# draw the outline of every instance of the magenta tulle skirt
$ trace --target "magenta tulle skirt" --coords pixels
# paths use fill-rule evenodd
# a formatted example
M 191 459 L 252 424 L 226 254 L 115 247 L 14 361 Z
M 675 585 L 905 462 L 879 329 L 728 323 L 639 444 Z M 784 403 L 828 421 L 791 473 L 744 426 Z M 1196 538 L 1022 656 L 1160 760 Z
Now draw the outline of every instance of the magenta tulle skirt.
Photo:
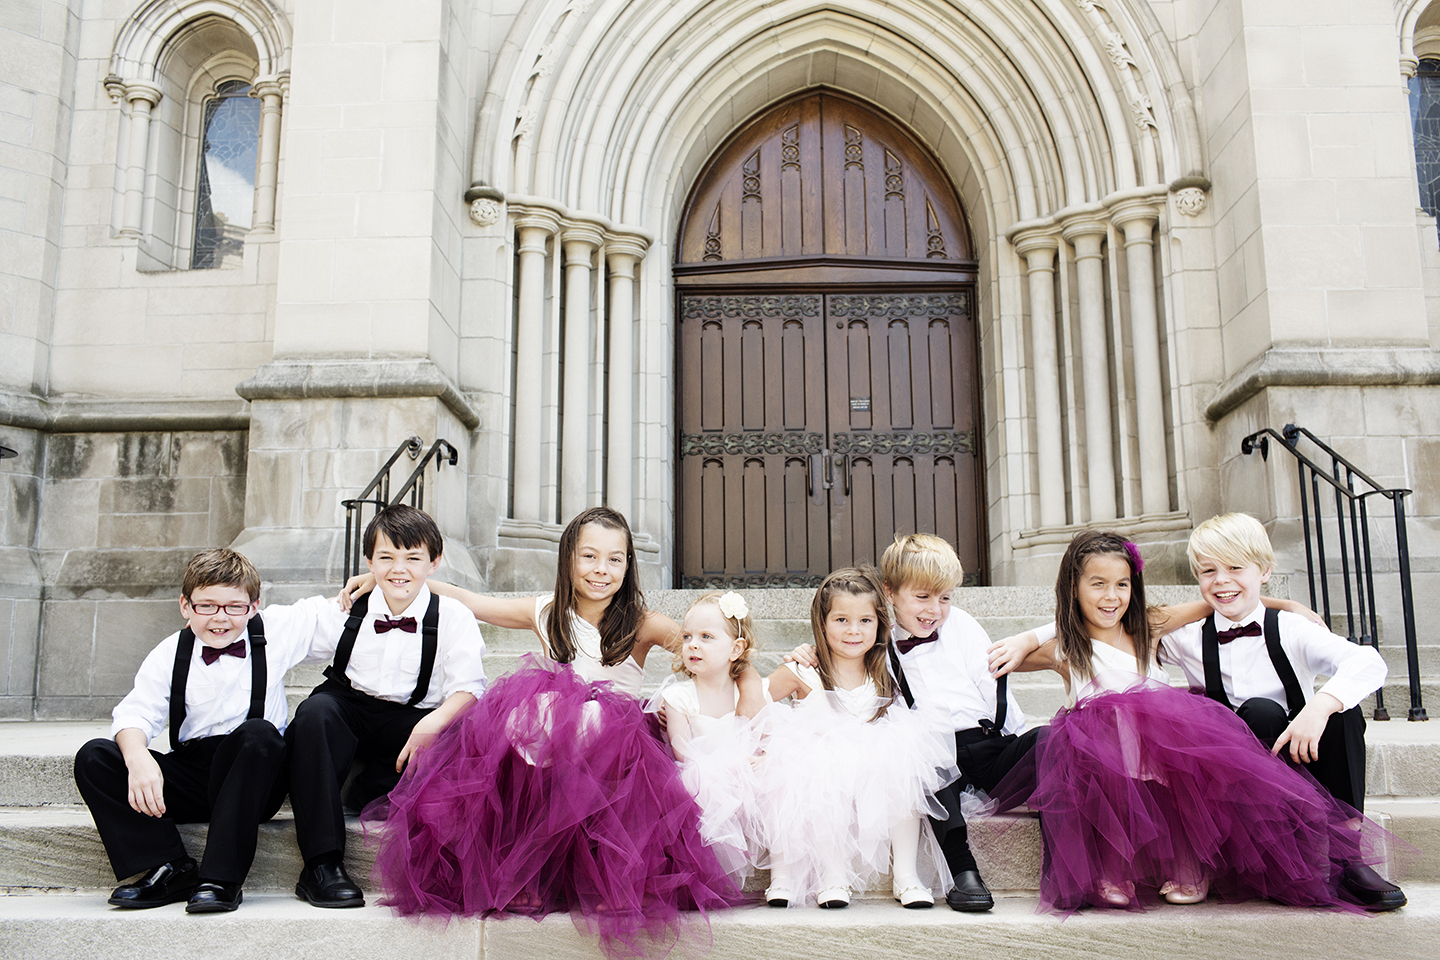
M 1040 813 L 1045 849 L 1040 891 L 1041 908 L 1067 913 L 1086 905 L 1107 906 L 1096 890 L 1101 881 L 1134 888 L 1131 907 L 1158 900 L 1157 889 L 1166 882 L 1193 883 L 1209 880 L 1212 893 L 1227 901 L 1263 898 L 1299 906 L 1346 906 L 1337 882 L 1346 864 L 1375 864 L 1383 859 L 1384 832 L 1329 794 L 1310 777 L 1272 756 L 1233 712 L 1206 698 L 1149 680 L 1124 691 L 1089 697 L 1057 714 L 1032 753 L 991 792 L 997 811 L 1025 804 Z
M 610 956 L 651 954 L 678 935 L 681 911 L 705 911 L 738 903 L 739 892 L 700 835 L 698 806 L 683 785 L 673 760 L 652 734 L 639 702 L 604 683 L 589 684 L 569 669 L 535 661 L 497 682 L 422 753 L 390 796 L 365 809 L 366 826 L 380 826 L 376 874 L 387 904 L 406 914 L 542 916 L 557 911 L 571 911 L 578 925 L 598 935 Z

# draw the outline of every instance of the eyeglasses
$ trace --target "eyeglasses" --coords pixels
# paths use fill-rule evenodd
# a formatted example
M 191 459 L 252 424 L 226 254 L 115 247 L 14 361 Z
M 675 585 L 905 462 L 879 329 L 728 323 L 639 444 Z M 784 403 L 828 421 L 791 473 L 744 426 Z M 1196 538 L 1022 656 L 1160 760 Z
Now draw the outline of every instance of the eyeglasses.
M 196 614 L 202 616 L 211 616 L 223 609 L 226 614 L 235 617 L 247 615 L 252 609 L 252 603 L 232 603 L 221 605 L 210 602 L 190 603 L 191 610 Z

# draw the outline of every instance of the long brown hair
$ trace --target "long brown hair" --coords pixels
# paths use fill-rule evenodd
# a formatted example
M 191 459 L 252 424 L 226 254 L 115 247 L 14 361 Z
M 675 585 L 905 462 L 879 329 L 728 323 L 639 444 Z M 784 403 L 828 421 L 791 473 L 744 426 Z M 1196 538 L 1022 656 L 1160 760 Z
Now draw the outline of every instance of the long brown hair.
M 1155 656 L 1152 627 L 1148 615 L 1139 549 L 1135 544 L 1119 534 L 1106 531 L 1083 531 L 1073 538 L 1062 559 L 1056 585 L 1056 624 L 1058 653 L 1068 664 L 1073 676 L 1088 678 L 1093 676 L 1092 640 L 1079 606 L 1078 591 L 1087 561 L 1093 556 L 1114 556 L 1125 560 L 1130 569 L 1131 595 L 1129 605 L 1121 618 L 1120 626 L 1133 642 L 1142 671 L 1150 666 Z
M 602 506 L 588 509 L 575 517 L 564 530 L 559 544 L 554 598 L 545 623 L 550 655 L 558 662 L 571 663 L 578 649 L 572 635 L 571 616 L 577 600 L 572 568 L 580 531 L 586 524 L 593 523 L 624 533 L 627 568 L 621 585 L 606 607 L 598 627 L 601 637 L 601 664 L 612 667 L 623 662 L 631 653 L 646 615 L 646 608 L 640 584 L 632 533 L 623 515 L 611 508 Z
M 818 664 L 818 673 L 826 691 L 835 689 L 832 656 L 825 632 L 825 624 L 836 593 L 871 599 L 876 613 L 876 642 L 865 654 L 863 662 L 865 671 L 883 702 L 872 720 L 883 716 L 887 708 L 886 702 L 895 693 L 886 662 L 890 633 L 890 619 L 879 577 L 873 568 L 852 568 L 841 568 L 829 574 L 815 592 L 811 607 L 811 623 Z

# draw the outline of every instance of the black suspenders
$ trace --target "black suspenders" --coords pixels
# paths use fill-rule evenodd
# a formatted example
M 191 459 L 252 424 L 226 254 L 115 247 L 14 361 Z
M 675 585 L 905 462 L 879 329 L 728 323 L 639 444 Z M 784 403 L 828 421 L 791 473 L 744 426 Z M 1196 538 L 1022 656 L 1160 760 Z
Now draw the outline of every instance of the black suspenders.
M 170 703 L 170 740 L 172 752 L 180 747 L 179 733 L 186 716 L 186 689 L 196 636 L 187 625 L 180 633 L 172 675 Z M 268 682 L 266 659 L 266 644 L 262 617 L 257 612 L 247 624 L 250 642 L 251 676 L 251 697 L 247 719 L 263 719 Z
M 421 626 L 422 636 L 421 662 L 419 668 L 416 686 L 406 705 L 413 707 L 424 699 L 429 689 L 438 650 L 438 627 L 440 607 L 440 596 L 432 592 Z M 359 630 L 368 611 L 368 602 L 373 593 L 368 593 L 361 596 L 353 603 L 338 645 L 334 662 L 323 671 L 326 677 L 348 688 L 353 688 L 346 674 Z
M 999 676 L 996 681 L 996 714 L 994 722 L 987 718 L 980 719 L 979 726 L 988 735 L 997 735 L 1002 734 L 1007 715 L 1008 674 Z M 889 661 L 892 673 L 896 679 L 901 694 L 909 707 L 913 709 L 915 702 L 909 684 L 899 660 L 896 648 L 892 640 L 889 646 Z
M 1293 719 L 1305 705 L 1307 699 L 1290 662 L 1281 647 L 1278 610 L 1267 608 L 1264 615 L 1264 636 L 1268 655 L 1274 669 L 1284 688 L 1289 715 Z M 1205 696 L 1234 710 L 1224 691 L 1219 664 L 1219 643 L 1213 614 L 1202 623 L 1202 660 L 1205 678 Z

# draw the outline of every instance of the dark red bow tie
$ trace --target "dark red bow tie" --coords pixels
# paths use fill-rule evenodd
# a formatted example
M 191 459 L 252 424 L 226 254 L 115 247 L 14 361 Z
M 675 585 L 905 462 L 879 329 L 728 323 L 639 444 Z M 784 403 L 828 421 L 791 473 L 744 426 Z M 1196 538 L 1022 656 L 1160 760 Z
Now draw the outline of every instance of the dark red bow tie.
M 207 646 L 201 647 L 201 656 L 205 665 L 210 665 L 214 663 L 222 656 L 228 655 L 243 659 L 246 657 L 246 649 L 244 637 L 223 648 L 218 648 Z
M 921 637 L 912 637 L 896 640 L 896 647 L 901 654 L 906 654 L 916 647 L 937 641 L 938 631 L 927 636 Z
M 1252 622 L 1224 630 L 1217 631 L 1217 639 L 1220 644 L 1226 644 L 1240 637 L 1257 637 L 1263 635 L 1263 628 L 1258 622 Z
M 377 634 L 386 633 L 393 629 L 398 629 L 411 634 L 415 633 L 417 629 L 417 623 L 415 618 L 409 616 L 395 619 L 385 618 L 377 618 L 374 624 L 374 629 Z

